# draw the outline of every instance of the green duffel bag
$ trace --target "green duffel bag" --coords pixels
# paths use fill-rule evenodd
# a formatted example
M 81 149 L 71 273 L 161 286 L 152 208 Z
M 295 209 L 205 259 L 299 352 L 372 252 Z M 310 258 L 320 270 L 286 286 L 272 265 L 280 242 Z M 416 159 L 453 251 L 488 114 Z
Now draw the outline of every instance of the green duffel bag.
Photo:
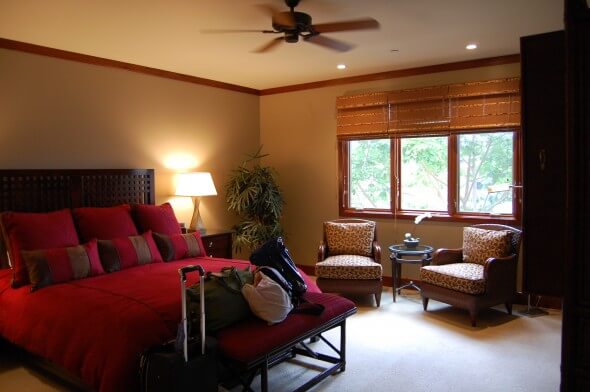
M 205 299 L 205 317 L 206 333 L 210 335 L 214 334 L 219 330 L 242 320 L 250 316 L 251 312 L 248 304 L 241 292 L 242 286 L 247 283 L 252 285 L 253 281 L 253 273 L 248 266 L 244 271 L 234 267 L 225 267 L 218 273 L 213 273 L 209 272 L 206 274 L 204 291 Z M 187 288 L 187 302 L 189 330 L 189 336 L 197 337 L 201 335 L 199 333 L 200 317 L 200 295 L 199 282 Z

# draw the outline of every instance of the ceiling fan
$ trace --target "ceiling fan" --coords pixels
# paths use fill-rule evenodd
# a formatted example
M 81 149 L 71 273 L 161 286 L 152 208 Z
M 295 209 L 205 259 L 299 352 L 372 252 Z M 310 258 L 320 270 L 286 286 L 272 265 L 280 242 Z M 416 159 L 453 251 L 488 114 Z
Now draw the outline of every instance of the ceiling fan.
M 262 53 L 274 49 L 283 42 L 292 43 L 297 43 L 300 38 L 308 42 L 330 49 L 342 52 L 345 52 L 353 48 L 353 45 L 342 41 L 327 37 L 320 34 L 346 31 L 370 29 L 379 29 L 379 22 L 372 18 L 367 18 L 337 22 L 332 23 L 312 24 L 312 19 L 310 15 L 302 12 L 295 11 L 295 7 L 300 3 L 300 0 L 285 0 L 286 5 L 289 7 L 290 11 L 281 11 L 276 9 L 270 5 L 260 5 L 260 7 L 272 17 L 272 30 L 208 30 L 202 31 L 211 33 L 220 32 L 260 32 L 268 34 L 282 34 L 282 36 L 275 38 L 253 52 Z

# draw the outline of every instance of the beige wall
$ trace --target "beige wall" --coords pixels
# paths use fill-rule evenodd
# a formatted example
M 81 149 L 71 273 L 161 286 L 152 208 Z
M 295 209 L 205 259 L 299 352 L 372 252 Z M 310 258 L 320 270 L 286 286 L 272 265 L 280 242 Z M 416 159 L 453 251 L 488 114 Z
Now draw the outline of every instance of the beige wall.
M 8 50 L 0 49 L 0 169 L 42 168 L 155 168 L 157 202 L 167 201 L 173 191 L 174 173 L 184 169 L 211 171 L 219 196 L 203 198 L 201 209 L 205 225 L 210 228 L 229 228 L 236 219 L 227 212 L 224 199 L 224 184 L 231 170 L 259 146 L 259 97 L 251 95 L 140 74 L 123 70 L 91 65 Z M 189 223 L 192 212 L 191 199 L 179 198 L 172 200 L 179 220 Z
M 337 96 L 373 91 L 383 91 L 516 76 L 520 75 L 520 64 L 507 65 L 448 72 L 331 87 L 266 96 L 262 96 L 260 106 L 261 140 L 266 152 L 270 154 L 265 163 L 274 166 L 280 174 L 279 182 L 284 192 L 286 205 L 283 222 L 287 235 L 287 244 L 296 263 L 313 265 L 316 259 L 317 246 L 322 236 L 322 221 L 338 218 L 338 173 L 335 102 Z M 416 230 L 412 221 L 377 219 L 378 239 L 383 248 L 382 259 L 387 277 L 391 275 L 387 246 L 401 241 L 405 232 L 416 233 L 425 242 L 436 247 L 461 247 L 461 225 L 424 220 Z M 402 273 L 403 277 L 416 278 L 418 271 L 418 266 L 404 266 Z
M 298 264 L 314 265 L 322 221 L 338 217 L 337 145 L 336 141 L 335 100 L 337 96 L 370 91 L 382 91 L 467 81 L 499 78 L 519 75 L 519 64 L 472 69 L 309 90 L 260 97 L 146 75 L 123 70 L 85 64 L 8 50 L 0 49 L 0 168 L 155 168 L 157 202 L 172 201 L 179 220 L 189 223 L 192 211 L 190 200 L 170 197 L 174 187 L 174 173 L 184 170 L 202 170 L 212 172 L 219 196 L 203 198 L 201 210 L 205 224 L 210 229 L 230 228 L 236 218 L 227 212 L 224 197 L 224 185 L 230 172 L 261 143 L 270 155 L 262 161 L 277 168 L 286 201 L 284 220 L 288 246 Z M 379 239 L 384 249 L 383 256 L 386 275 L 390 275 L 387 245 L 399 242 L 406 231 L 416 232 L 424 241 L 436 247 L 460 246 L 460 229 L 463 225 L 424 221 L 416 231 L 409 221 L 377 220 Z M 418 268 L 404 267 L 403 276 L 416 277 Z

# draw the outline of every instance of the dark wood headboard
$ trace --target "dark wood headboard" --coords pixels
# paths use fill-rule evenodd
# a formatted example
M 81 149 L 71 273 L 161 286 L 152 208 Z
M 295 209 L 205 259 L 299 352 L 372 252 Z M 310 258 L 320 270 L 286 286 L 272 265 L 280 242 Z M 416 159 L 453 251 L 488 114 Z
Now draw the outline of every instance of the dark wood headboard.
M 154 169 L 148 169 L 34 169 L 25 169 L 23 170 L 0 170 L 0 212 L 7 211 L 32 212 L 45 212 L 66 208 L 89 207 L 106 207 L 126 203 L 155 204 Z M 7 266 L 3 242 L 0 238 L 0 269 Z

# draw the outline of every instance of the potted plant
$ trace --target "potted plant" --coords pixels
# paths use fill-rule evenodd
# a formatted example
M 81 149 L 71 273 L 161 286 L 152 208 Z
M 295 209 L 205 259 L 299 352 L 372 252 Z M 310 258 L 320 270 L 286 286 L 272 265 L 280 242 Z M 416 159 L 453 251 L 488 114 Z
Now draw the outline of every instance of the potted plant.
M 415 248 L 419 245 L 420 241 L 420 237 L 415 237 L 410 233 L 405 233 L 404 246 L 405 244 L 406 248 L 411 249 Z M 415 225 L 419 225 L 421 221 L 427 218 L 431 218 L 432 214 L 430 212 L 426 212 L 416 216 L 416 217 L 414 221 Z
M 226 200 L 228 204 L 228 210 L 237 213 L 240 217 L 240 222 L 233 227 L 235 234 L 234 248 L 238 253 L 243 248 L 254 249 L 273 237 L 281 236 L 283 232 L 280 220 L 284 203 L 281 191 L 275 179 L 276 171 L 270 167 L 260 165 L 260 160 L 269 154 L 261 154 L 262 145 L 255 154 L 249 156 L 237 169 L 233 170 L 225 187 L 226 191 Z

